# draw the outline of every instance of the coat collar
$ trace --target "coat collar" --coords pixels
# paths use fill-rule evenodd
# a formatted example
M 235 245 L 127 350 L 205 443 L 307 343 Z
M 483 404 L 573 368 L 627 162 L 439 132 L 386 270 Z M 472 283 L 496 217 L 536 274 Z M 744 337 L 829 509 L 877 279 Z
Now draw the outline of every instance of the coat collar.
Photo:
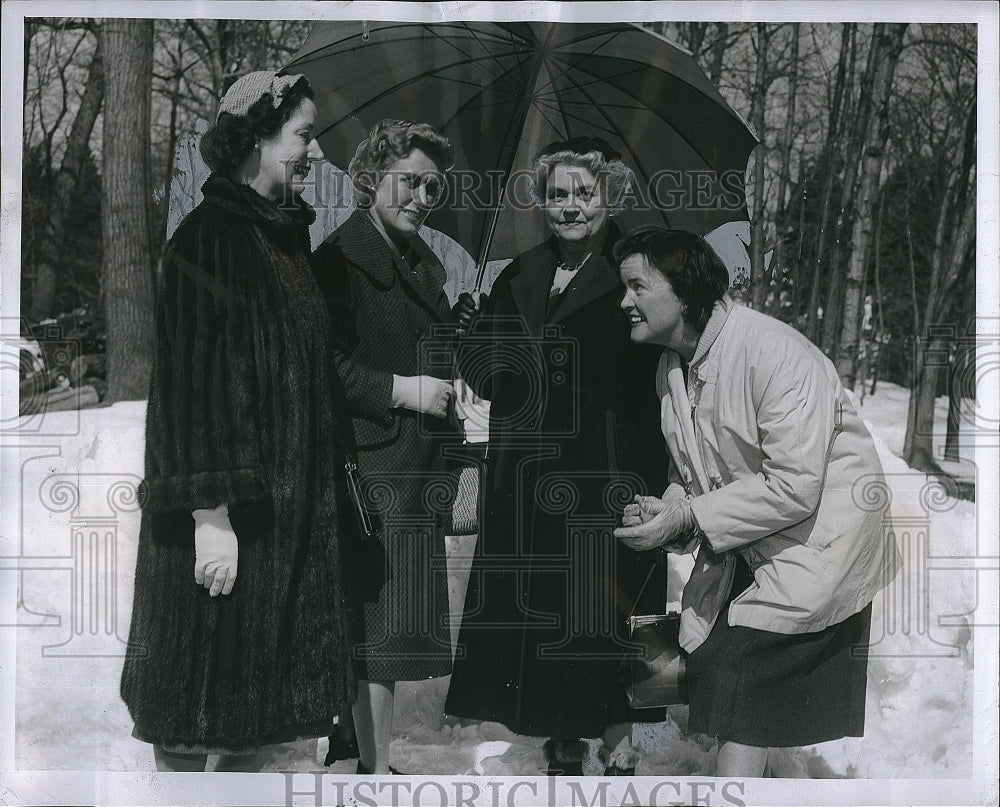
M 366 210 L 358 208 L 334 234 L 344 254 L 351 257 L 353 266 L 365 274 L 378 286 L 384 289 L 390 288 L 397 278 L 418 301 L 438 320 L 446 320 L 450 311 L 442 288 L 446 278 L 442 265 L 428 245 L 418 236 L 410 239 L 410 249 L 417 255 L 416 271 L 412 271 L 393 246 L 389 244 L 375 226 Z
M 528 324 L 530 332 L 539 335 L 546 320 L 548 297 L 559 260 L 558 240 L 553 235 L 544 243 L 524 254 L 518 274 L 511 280 L 511 293 L 518 311 Z M 589 303 L 621 285 L 611 254 L 611 248 L 621 235 L 618 229 L 613 223 L 609 225 L 600 253 L 592 256 L 579 271 L 566 292 L 566 297 L 557 307 L 548 322 L 554 324 L 563 321 Z
M 727 293 L 719 300 L 715 302 L 712 313 L 704 331 L 699 338 L 694 355 L 690 363 L 691 366 L 696 366 L 704 359 L 710 349 L 721 333 L 734 307 L 735 303 Z
M 298 196 L 294 197 L 293 203 L 280 206 L 262 196 L 250 186 L 236 183 L 221 174 L 212 174 L 203 185 L 202 190 L 206 201 L 236 215 L 246 218 L 268 231 L 293 233 L 313 223 L 316 218 L 315 210 Z

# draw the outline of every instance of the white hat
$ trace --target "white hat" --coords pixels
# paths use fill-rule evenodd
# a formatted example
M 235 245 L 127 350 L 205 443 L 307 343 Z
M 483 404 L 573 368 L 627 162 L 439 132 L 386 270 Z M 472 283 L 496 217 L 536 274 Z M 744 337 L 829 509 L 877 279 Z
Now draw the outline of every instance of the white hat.
M 301 74 L 291 75 L 282 75 L 269 71 L 257 71 L 246 74 L 233 83 L 224 95 L 220 103 L 218 114 L 227 113 L 237 116 L 246 116 L 250 108 L 266 94 L 271 94 L 274 108 L 278 107 L 291 87 L 305 77 Z

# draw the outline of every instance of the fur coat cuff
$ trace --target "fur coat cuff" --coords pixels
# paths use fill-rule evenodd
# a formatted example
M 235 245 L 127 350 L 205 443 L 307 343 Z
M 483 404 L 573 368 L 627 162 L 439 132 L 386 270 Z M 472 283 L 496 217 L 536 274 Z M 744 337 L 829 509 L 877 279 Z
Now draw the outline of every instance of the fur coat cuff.
M 269 500 L 270 495 L 261 467 L 243 468 L 201 472 L 188 475 L 147 478 L 139 485 L 139 500 L 143 509 L 148 512 L 192 511 L 198 509 L 211 509 L 223 504 L 245 504 Z

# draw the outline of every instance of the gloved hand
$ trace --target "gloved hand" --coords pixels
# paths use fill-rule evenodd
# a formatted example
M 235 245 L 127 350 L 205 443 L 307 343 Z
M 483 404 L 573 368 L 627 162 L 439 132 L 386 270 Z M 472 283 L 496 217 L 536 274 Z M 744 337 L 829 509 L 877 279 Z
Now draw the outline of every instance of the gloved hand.
M 407 409 L 444 419 L 448 416 L 451 402 L 456 395 L 452 382 L 425 375 L 419 376 L 403 376 L 393 375 L 392 407 Z
M 639 513 L 631 517 L 638 520 L 642 523 L 617 528 L 613 534 L 630 547 L 638 551 L 644 551 L 659 548 L 675 552 L 690 551 L 689 547 L 693 546 L 692 538 L 700 529 L 688 500 L 677 500 L 672 505 L 650 497 L 636 497 L 643 500 L 639 505 Z M 644 516 L 649 518 L 642 522 Z
M 634 502 L 626 505 L 623 512 L 622 523 L 623 527 L 634 527 L 648 522 L 668 506 L 661 498 L 644 496 L 637 494 L 634 498 Z
M 464 292 L 459 295 L 458 300 L 452 310 L 453 317 L 455 318 L 461 331 L 465 332 L 469 331 L 474 320 L 480 314 L 482 307 L 482 303 L 485 296 L 478 292 L 474 295 L 467 292 Z
M 227 504 L 214 509 L 201 509 L 192 511 L 195 522 L 195 566 L 194 575 L 196 583 L 208 589 L 211 597 L 230 594 L 237 578 L 238 554 L 238 540 L 230 522 Z

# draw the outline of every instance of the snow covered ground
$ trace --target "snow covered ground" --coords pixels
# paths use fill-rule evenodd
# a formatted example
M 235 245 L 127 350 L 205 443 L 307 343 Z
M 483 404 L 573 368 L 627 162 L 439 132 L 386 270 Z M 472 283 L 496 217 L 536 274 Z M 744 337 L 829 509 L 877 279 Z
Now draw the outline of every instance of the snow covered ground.
M 141 476 L 144 404 L 135 403 L 49 416 L 35 438 L 25 432 L 20 448 L 5 446 L 5 471 L 16 468 L 18 485 L 4 484 L 4 527 L 0 558 L 18 557 L 19 572 L 0 571 L 5 589 L 17 583 L 16 633 L 15 770 L 148 771 L 154 769 L 150 746 L 130 738 L 131 720 L 117 693 L 123 642 L 127 636 L 139 515 L 129 489 Z M 779 777 L 926 779 L 972 776 L 975 625 L 989 621 L 975 609 L 983 600 L 981 587 L 996 586 L 996 574 L 970 571 L 977 548 L 975 504 L 947 496 L 947 490 L 899 460 L 908 391 L 883 382 L 861 409 L 876 435 L 892 498 L 892 509 L 904 560 L 904 572 L 875 604 L 865 736 L 781 753 L 772 772 Z M 457 721 L 442 713 L 448 679 L 401 686 L 392 749 L 393 765 L 404 772 L 435 774 L 537 775 L 544 767 L 540 739 L 516 736 L 500 725 Z M 715 769 L 715 741 L 685 732 L 686 707 L 671 707 L 666 723 L 637 728 L 636 741 L 645 754 L 637 774 L 661 776 L 712 775 Z M 325 740 L 282 745 L 268 770 L 316 771 L 325 753 Z M 460 609 L 473 538 L 450 539 L 452 606 Z M 972 447 L 965 445 L 962 461 L 948 469 L 973 478 Z M 352 761 L 333 765 L 332 772 L 352 773 Z M 584 772 L 600 772 L 593 757 Z

